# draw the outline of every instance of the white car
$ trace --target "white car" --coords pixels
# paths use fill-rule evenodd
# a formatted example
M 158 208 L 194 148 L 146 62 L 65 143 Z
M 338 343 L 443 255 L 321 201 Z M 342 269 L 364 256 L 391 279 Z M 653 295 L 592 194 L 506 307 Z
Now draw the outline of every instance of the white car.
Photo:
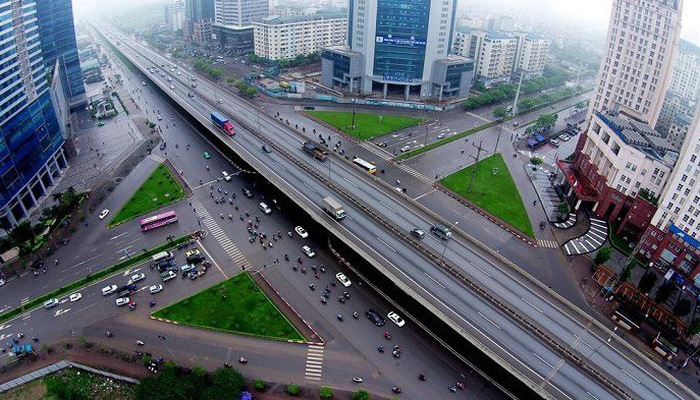
M 340 272 L 336 274 L 336 278 L 343 286 L 347 288 L 347 287 L 351 286 L 352 283 L 351 282 L 342 272 Z
M 149 291 L 151 294 L 155 294 L 160 292 L 163 291 L 163 286 L 159 284 L 155 285 L 153 285 L 149 287 Z
M 222 175 L 225 181 L 230 181 L 232 180 L 232 176 L 227 173 L 226 171 L 222 171 Z
M 162 120 L 162 116 L 161 115 L 157 115 L 157 120 L 161 121 Z
M 259 202 L 259 207 L 263 213 L 267 215 L 271 213 L 272 211 L 267 205 L 266 203 L 262 202 L 260 204 Z
M 4 279 L 0 279 L 0 287 L 5 285 L 6 281 Z
M 134 283 L 142 280 L 146 278 L 145 274 L 141 273 L 138 273 L 131 276 L 131 283 Z
M 50 309 L 60 304 L 59 303 L 59 302 L 55 297 L 44 302 L 44 304 L 43 304 L 46 309 Z
M 146 82 L 144 81 L 142 81 L 142 85 L 145 86 L 146 86 Z
M 103 288 L 102 291 L 103 296 L 107 296 L 116 292 L 118 287 L 116 286 L 118 285 L 111 285 Z
M 446 136 L 445 135 L 444 133 L 440 133 L 437 137 L 437 139 L 442 139 Z
M 177 75 L 181 75 L 181 71 L 180 73 L 178 70 Z
M 173 90 L 175 89 L 174 85 L 170 85 L 170 89 Z
M 109 209 L 105 209 L 101 211 L 98 217 L 101 221 L 102 220 L 109 214 L 110 210 Z
M 411 149 L 410 145 L 407 145 L 400 148 L 401 153 L 402 152 L 406 152 L 410 150 Z
M 302 247 L 302 250 L 307 257 L 312 258 L 315 256 L 315 252 L 308 246 L 306 246 L 306 245 Z
M 387 316 L 389 320 L 390 320 L 399 327 L 401 327 L 405 325 L 405 320 L 400 316 L 396 313 L 392 311 L 390 311 Z
M 128 304 L 130 302 L 130 298 L 128 297 L 120 297 L 115 300 L 116 306 L 120 307 L 121 306 Z
M 308 233 L 304 228 L 300 226 L 296 226 L 295 229 L 296 233 L 304 239 L 308 237 Z
M 69 296 L 69 298 L 70 302 L 74 302 L 79 300 L 82 298 L 82 294 L 80 293 L 74 293 Z

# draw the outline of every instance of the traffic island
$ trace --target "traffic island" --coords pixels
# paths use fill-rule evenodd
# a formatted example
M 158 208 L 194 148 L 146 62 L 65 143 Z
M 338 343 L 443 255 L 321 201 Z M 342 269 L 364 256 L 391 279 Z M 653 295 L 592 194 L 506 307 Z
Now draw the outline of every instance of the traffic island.
M 517 188 L 501 155 L 496 154 L 443 178 L 439 183 L 442 188 L 446 189 L 469 206 L 477 210 L 487 213 L 494 222 L 507 225 L 527 237 L 534 239 L 535 237 L 530 221 Z
M 184 187 L 178 180 L 167 165 L 164 163 L 158 166 L 119 211 L 110 222 L 108 226 L 113 227 L 137 217 L 178 201 L 184 198 L 186 194 Z
M 305 114 L 309 117 L 324 125 L 341 132 L 349 136 L 362 141 L 367 140 L 413 126 L 417 125 L 425 121 L 425 119 L 413 117 L 409 117 L 397 115 L 386 115 L 363 113 L 355 113 L 355 123 L 353 128 L 353 112 L 319 111 L 306 111 Z
M 203 291 L 157 311 L 152 314 L 153 318 L 161 321 L 224 332 L 276 340 L 306 343 L 308 341 L 253 280 L 247 273 L 241 273 L 234 277 L 219 283 Z

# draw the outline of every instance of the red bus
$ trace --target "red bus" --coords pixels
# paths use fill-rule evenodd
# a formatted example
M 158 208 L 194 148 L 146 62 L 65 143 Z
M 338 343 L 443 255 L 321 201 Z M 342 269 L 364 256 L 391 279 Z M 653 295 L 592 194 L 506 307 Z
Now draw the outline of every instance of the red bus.
M 164 213 L 153 216 L 140 220 L 141 230 L 144 232 L 163 226 L 167 225 L 171 223 L 177 222 L 177 216 L 175 211 L 169 211 Z

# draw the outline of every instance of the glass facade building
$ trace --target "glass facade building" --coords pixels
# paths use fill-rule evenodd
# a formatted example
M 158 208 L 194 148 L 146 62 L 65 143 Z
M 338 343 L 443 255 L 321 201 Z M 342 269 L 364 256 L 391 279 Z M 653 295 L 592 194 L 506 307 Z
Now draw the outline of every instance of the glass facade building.
M 42 54 L 36 2 L 32 0 L 0 0 L 0 194 L 0 226 L 5 229 L 11 228 L 28 215 L 50 191 L 67 166 L 62 147 L 63 139 L 50 96 L 45 64 Z
M 63 88 L 70 103 L 75 103 L 84 99 L 85 89 L 78 56 L 71 0 L 36 0 L 36 5 L 39 28 L 39 35 L 42 40 L 42 54 L 47 71 L 53 71 L 55 63 L 59 60 L 59 70 Z

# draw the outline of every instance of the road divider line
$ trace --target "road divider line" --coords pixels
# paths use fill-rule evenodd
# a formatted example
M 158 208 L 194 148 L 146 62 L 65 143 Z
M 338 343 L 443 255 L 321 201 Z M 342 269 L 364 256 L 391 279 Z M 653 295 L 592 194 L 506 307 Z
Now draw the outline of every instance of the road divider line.
M 127 231 L 125 232 L 124 232 L 111 238 L 110 237 L 110 241 L 126 235 L 128 235 L 129 232 Z
M 536 353 L 533 352 L 533 355 L 541 361 L 547 365 L 551 368 L 554 368 L 554 365 L 553 365 L 547 361 L 542 357 Z
M 377 237 L 378 240 L 391 250 L 396 253 L 397 251 L 387 243 L 383 240 L 381 238 Z
M 446 289 L 444 285 L 439 282 L 433 277 L 426 272 L 425 271 L 425 276 L 426 276 L 442 288 L 445 289 Z
M 476 313 L 495 327 L 500 330 L 501 328 L 500 326 L 495 323 L 495 322 L 483 314 L 480 311 Z
M 532 307 L 534 309 L 541 313 L 545 313 L 541 309 L 537 307 L 529 301 L 522 297 L 521 296 L 521 300 Z

